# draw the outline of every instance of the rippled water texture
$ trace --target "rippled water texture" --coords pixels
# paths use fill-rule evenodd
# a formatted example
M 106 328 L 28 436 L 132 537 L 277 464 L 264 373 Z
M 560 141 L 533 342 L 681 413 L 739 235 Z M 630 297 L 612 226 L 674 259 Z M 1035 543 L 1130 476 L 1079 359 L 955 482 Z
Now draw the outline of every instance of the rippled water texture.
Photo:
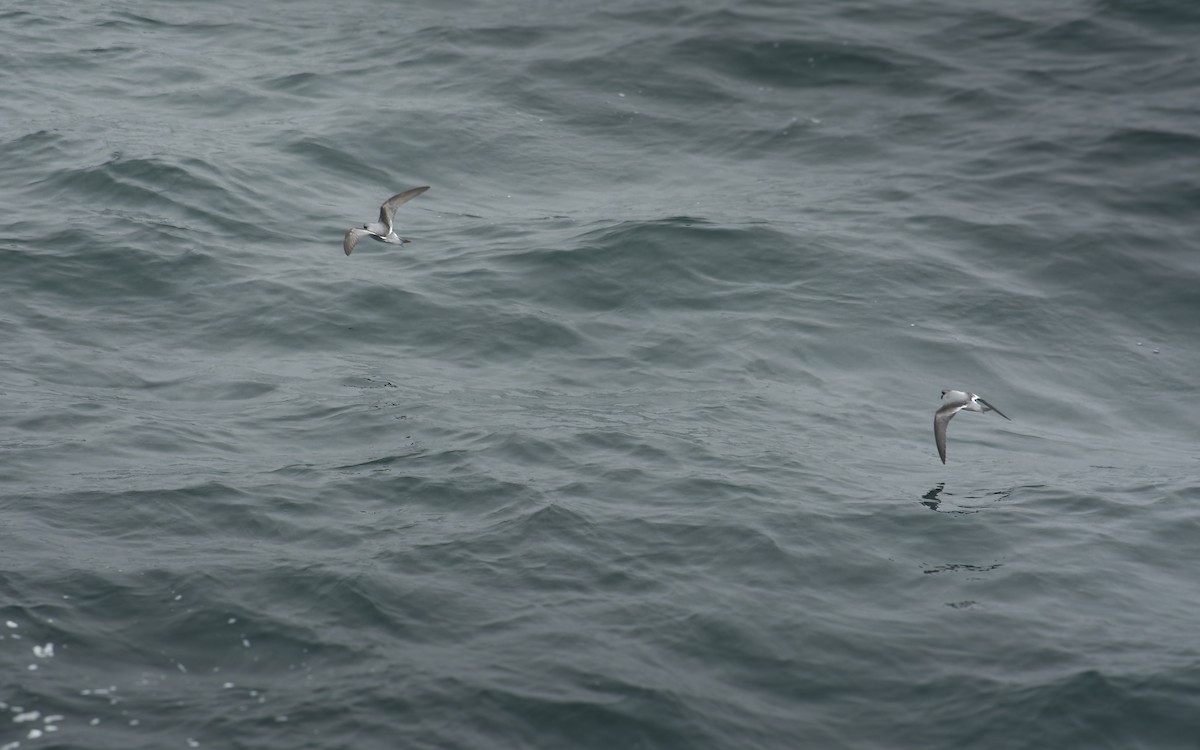
M 34 3 L 0 9 L 0 705 L 0 748 L 273 748 L 1194 748 L 1200 733 L 1199 401 L 1200 15 L 1191 2 L 941 3 L 453 3 Z M 420 184 L 433 187 L 398 212 L 403 248 L 364 241 L 350 258 L 340 250 L 345 230 L 373 220 L 386 196 Z M 1012 418 L 966 412 L 950 423 L 948 464 L 939 461 L 930 424 L 943 387 L 973 390 Z

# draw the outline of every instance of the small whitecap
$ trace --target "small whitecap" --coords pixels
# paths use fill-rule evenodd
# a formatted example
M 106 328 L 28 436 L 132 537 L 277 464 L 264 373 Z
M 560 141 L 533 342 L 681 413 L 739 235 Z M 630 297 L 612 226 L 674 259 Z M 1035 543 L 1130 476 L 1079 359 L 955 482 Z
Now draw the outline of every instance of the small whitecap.
M 235 684 L 232 682 L 226 682 L 222 685 L 224 689 L 230 689 L 235 687 Z
M 53 724 L 48 724 L 43 727 L 46 732 L 54 732 L 58 731 L 58 726 Z
M 130 719 L 128 723 L 130 727 L 131 726 L 137 726 L 140 724 L 140 720 L 136 719 Z
M 37 671 L 39 665 L 35 664 L 31 664 L 26 668 L 30 671 Z
M 99 725 L 100 723 L 100 719 L 98 718 L 93 718 L 89 721 L 89 725 L 94 726 Z
M 30 730 L 27 736 L 28 739 L 37 739 L 43 736 L 43 731 L 35 728 Z
M 244 638 L 243 637 L 242 643 L 245 648 L 250 648 L 251 645 L 249 640 Z
M 285 715 L 277 715 L 273 718 L 276 722 L 283 723 L 288 721 L 288 717 Z
M 13 723 L 21 723 L 29 721 L 35 721 L 41 717 L 40 711 L 33 710 L 32 711 L 20 713 L 12 718 Z
M 0 750 L 17 750 L 20 746 L 20 741 L 15 741 L 0 746 Z
M 15 629 L 18 628 L 18 624 L 15 622 L 11 620 L 7 620 L 5 623 L 7 627 L 11 629 Z
M 199 746 L 201 744 L 193 738 L 187 738 L 186 741 L 188 746 L 194 748 Z
M 232 617 L 228 619 L 227 623 L 231 625 L 236 624 L 237 620 L 236 618 Z
M 32 649 L 36 657 L 41 658 L 50 658 L 54 656 L 54 647 L 53 643 L 48 643 L 43 646 L 34 645 Z

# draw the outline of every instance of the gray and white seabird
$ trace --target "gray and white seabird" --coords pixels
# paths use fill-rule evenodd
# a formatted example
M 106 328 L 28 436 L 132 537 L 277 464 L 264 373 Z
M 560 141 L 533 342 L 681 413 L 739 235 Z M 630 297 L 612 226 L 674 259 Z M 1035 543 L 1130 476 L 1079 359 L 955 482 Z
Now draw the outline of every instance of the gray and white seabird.
M 1007 420 L 1012 420 L 993 406 L 975 394 L 958 390 L 942 389 L 942 397 L 946 402 L 935 412 L 934 423 L 935 442 L 942 462 L 946 464 L 946 433 L 948 424 L 952 417 L 962 410 L 981 412 L 994 411 Z
M 395 235 L 394 226 L 394 216 L 396 211 L 400 206 L 428 190 L 429 186 L 414 188 L 393 196 L 386 200 L 380 207 L 379 219 L 377 223 L 364 225 L 360 228 L 352 228 L 346 233 L 343 244 L 343 248 L 346 255 L 350 255 L 360 238 L 364 236 L 369 236 L 378 241 L 393 244 L 403 244 L 411 241 Z

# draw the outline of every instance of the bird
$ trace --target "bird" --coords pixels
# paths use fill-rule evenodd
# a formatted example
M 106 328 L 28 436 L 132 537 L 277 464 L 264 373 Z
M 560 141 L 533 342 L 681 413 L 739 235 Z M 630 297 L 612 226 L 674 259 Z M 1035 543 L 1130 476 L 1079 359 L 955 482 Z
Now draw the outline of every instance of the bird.
M 394 216 L 397 208 L 428 190 L 430 186 L 423 186 L 411 189 L 395 195 L 389 198 L 381 205 L 378 223 L 365 224 L 360 228 L 352 228 L 346 233 L 343 244 L 344 253 L 349 256 L 360 239 L 364 236 L 369 236 L 378 241 L 391 244 L 403 244 L 411 241 L 395 235 L 394 226 Z
M 946 431 L 951 418 L 960 411 L 964 410 L 978 412 L 994 411 L 1007 420 L 1012 420 L 976 394 L 960 390 L 942 389 L 942 398 L 946 401 L 934 414 L 934 431 L 936 444 L 942 463 L 946 464 Z

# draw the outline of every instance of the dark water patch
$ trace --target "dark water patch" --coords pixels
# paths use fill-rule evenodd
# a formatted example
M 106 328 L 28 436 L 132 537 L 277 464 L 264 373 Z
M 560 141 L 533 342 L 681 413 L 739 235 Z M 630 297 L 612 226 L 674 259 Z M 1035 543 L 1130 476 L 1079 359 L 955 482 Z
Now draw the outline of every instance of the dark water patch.
M 335 482 L 329 488 L 329 492 L 352 499 L 355 504 L 368 503 L 403 511 L 414 510 L 451 516 L 462 514 L 466 517 L 494 512 L 505 512 L 506 508 L 524 506 L 542 499 L 541 493 L 526 484 L 501 480 L 471 465 L 477 454 L 470 451 L 424 451 L 406 454 L 386 456 L 336 468 L 358 478 Z M 449 470 L 457 476 L 453 481 L 440 477 L 443 470 Z
M 468 362 L 480 357 L 505 359 L 526 356 L 530 348 L 554 351 L 578 347 L 584 342 L 570 324 L 518 300 L 489 301 L 488 297 L 497 291 L 487 285 L 475 290 L 462 285 L 453 296 L 440 301 L 425 293 L 406 293 L 385 286 L 374 285 L 357 288 L 347 301 L 345 312 L 331 311 L 331 318 L 315 317 L 315 325 L 326 330 L 353 330 L 353 341 L 400 346 L 417 346 L 442 360 Z M 425 321 L 421 326 L 408 325 L 415 320 Z M 445 331 L 455 331 L 452 339 L 446 336 Z M 470 304 L 462 304 L 473 296 L 476 301 Z
M 78 538 L 90 537 L 93 541 L 87 545 L 94 555 L 103 542 L 127 544 L 131 555 L 136 549 L 151 553 L 171 543 L 162 539 L 163 528 L 170 529 L 169 536 L 199 538 L 211 533 L 214 520 L 220 527 L 228 519 L 237 517 L 241 528 L 249 535 L 268 531 L 268 521 L 246 502 L 253 496 L 242 490 L 211 481 L 200 485 L 150 491 L 108 492 L 80 492 L 71 503 L 59 503 L 51 513 L 48 521 Z
M 56 434 L 62 431 L 73 431 L 100 422 L 107 422 L 111 417 L 103 412 L 94 404 L 85 404 L 66 405 L 56 412 L 44 411 L 24 416 L 13 418 L 10 423 L 12 427 L 25 433 L 45 433 Z
M 1107 21 L 1102 16 L 1092 15 L 1057 24 L 1034 33 L 1030 39 L 1035 43 L 1053 49 L 1057 52 L 1084 56 L 1103 55 L 1125 52 L 1148 52 L 1158 49 L 1158 46 L 1142 38 L 1136 29 L 1126 26 L 1118 26 Z
M 72 146 L 71 141 L 60 133 L 50 130 L 39 130 L 35 132 L 26 133 L 16 138 L 0 142 L 0 156 L 8 166 L 13 175 L 25 175 L 26 184 L 38 181 L 34 168 L 39 165 L 61 159 L 69 153 Z
M 982 43 L 994 43 L 997 47 L 1006 46 L 1036 32 L 1041 27 L 1036 20 L 1022 17 L 1019 13 L 1011 11 L 1004 12 L 993 9 L 974 8 L 969 10 L 961 16 L 924 38 L 928 43 L 947 48 L 977 48 Z
M 1133 19 L 1158 32 L 1187 34 L 1193 26 L 1200 25 L 1200 9 L 1195 4 L 1182 0 L 1100 0 L 1096 5 L 1102 12 Z
M 1194 134 L 1161 129 L 1122 128 L 1104 137 L 1089 153 L 1090 158 L 1108 165 L 1134 164 L 1145 165 L 1149 162 L 1167 161 L 1177 165 L 1181 159 L 1200 161 L 1200 137 Z
M 1180 720 L 1188 700 L 1185 696 L 1164 694 L 1157 696 L 1161 703 L 1145 695 L 1137 697 L 1130 689 L 1143 678 L 1108 673 L 1102 670 L 1085 670 L 1048 680 L 1042 684 L 1001 691 L 995 704 L 983 733 L 994 736 L 1001 723 L 1011 724 L 1014 719 L 1020 723 L 1023 731 L 1038 734 L 1053 742 L 1082 742 L 1090 747 L 1117 748 L 1145 742 L 1173 747 L 1176 731 L 1170 727 Z M 1020 747 L 1020 743 L 1014 742 L 1003 746 Z M 1063 723 L 1064 715 L 1071 720 Z
M 75 301 L 89 299 L 87 309 L 98 322 L 103 322 L 107 315 L 145 318 L 146 308 L 140 306 L 156 299 L 165 305 L 178 306 L 177 313 L 184 314 L 191 308 L 186 300 L 188 288 L 199 278 L 211 273 L 218 267 L 214 258 L 206 253 L 186 250 L 174 253 L 163 253 L 145 248 L 144 238 L 157 232 L 165 238 L 161 227 L 149 230 L 143 227 L 128 227 L 129 243 L 123 244 L 120 237 L 99 238 L 85 230 L 73 229 L 54 235 L 34 252 L 15 253 L 5 259 L 4 265 L 25 269 L 24 277 L 28 292 L 45 301 L 44 313 L 71 317 L 81 312 Z
M 113 14 L 112 18 L 99 24 L 101 27 L 110 26 L 120 28 L 125 28 L 164 27 L 170 24 L 160 19 L 129 12 L 119 12 Z
M 307 98 L 319 95 L 328 83 L 328 79 L 313 73 L 303 72 L 280 76 L 260 81 L 259 85 L 266 90 L 274 92 L 281 92 Z
M 944 70 L 932 61 L 899 55 L 895 50 L 873 49 L 864 45 L 850 46 L 818 41 L 799 42 L 788 39 L 746 41 L 738 45 L 727 36 L 709 39 L 701 38 L 689 39 L 677 45 L 676 53 L 687 61 L 708 66 L 713 72 L 737 77 L 761 85 L 806 88 L 868 84 L 885 88 L 889 92 L 917 93 L 927 90 L 928 81 Z
M 140 50 L 136 46 L 128 45 L 110 45 L 112 46 L 99 47 L 80 50 L 82 54 L 93 56 L 98 59 L 102 59 L 108 62 L 119 60 L 133 60 L 140 54 Z
M 628 222 L 587 231 L 565 247 L 534 249 L 504 256 L 503 263 L 519 270 L 522 275 L 536 274 L 545 280 L 538 297 L 559 306 L 593 312 L 618 311 L 628 314 L 640 310 L 713 309 L 714 295 L 728 294 L 719 307 L 726 310 L 745 309 L 760 304 L 751 301 L 774 286 L 802 279 L 821 263 L 803 250 L 791 248 L 793 240 L 786 235 L 761 227 L 720 227 L 692 217 L 673 217 L 655 221 Z
M 110 20 L 102 21 L 96 24 L 101 27 L 113 27 L 121 29 L 136 29 L 171 30 L 202 37 L 208 38 L 236 28 L 234 24 L 206 21 L 203 14 L 186 12 L 190 9 L 177 9 L 165 10 L 158 16 L 144 15 L 135 12 L 121 11 L 113 13 Z
M 81 202 L 92 211 L 123 210 L 140 216 L 171 220 L 185 226 L 195 222 L 206 224 L 216 221 L 228 227 L 264 236 L 252 219 L 257 211 L 242 197 L 226 188 L 230 179 L 220 168 L 196 159 L 178 159 L 170 157 L 128 157 L 117 151 L 101 164 L 56 172 L 50 175 L 41 187 L 46 199 L 63 203 Z
M 479 48 L 495 52 L 504 51 L 521 54 L 513 56 L 524 58 L 531 50 L 543 44 L 559 44 L 561 39 L 578 30 L 573 26 L 560 26 L 544 23 L 519 25 L 513 24 L 478 26 L 442 26 L 426 27 L 421 30 L 421 36 L 438 40 L 451 49 L 460 48 L 470 51 L 471 55 L 477 54 Z
M 156 392 L 159 397 L 175 401 L 190 401 L 207 403 L 221 401 L 239 401 L 256 399 L 274 392 L 278 386 L 272 383 L 246 380 L 225 380 L 214 382 L 196 377 L 186 377 L 147 385 L 147 390 Z
M 341 145 L 325 138 L 304 137 L 292 132 L 295 138 L 285 140 L 280 147 L 284 151 L 298 156 L 315 167 L 330 173 L 344 172 L 347 167 L 347 160 L 351 157 L 343 149 Z

